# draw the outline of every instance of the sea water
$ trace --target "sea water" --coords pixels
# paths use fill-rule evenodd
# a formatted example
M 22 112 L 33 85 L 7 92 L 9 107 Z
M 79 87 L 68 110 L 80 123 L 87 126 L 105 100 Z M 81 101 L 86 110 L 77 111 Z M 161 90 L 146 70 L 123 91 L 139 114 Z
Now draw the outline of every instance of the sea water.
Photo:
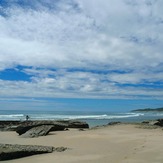
M 91 127 L 99 125 L 104 125 L 109 123 L 110 122 L 120 121 L 121 122 L 140 122 L 145 120 L 149 120 L 163 118 L 163 112 L 105 112 L 98 112 L 74 111 L 53 111 L 49 110 L 43 111 L 23 110 L 0 110 L 0 120 L 19 120 L 23 121 L 26 120 L 26 116 L 27 114 L 30 118 L 30 120 L 75 120 L 86 121 L 89 125 Z

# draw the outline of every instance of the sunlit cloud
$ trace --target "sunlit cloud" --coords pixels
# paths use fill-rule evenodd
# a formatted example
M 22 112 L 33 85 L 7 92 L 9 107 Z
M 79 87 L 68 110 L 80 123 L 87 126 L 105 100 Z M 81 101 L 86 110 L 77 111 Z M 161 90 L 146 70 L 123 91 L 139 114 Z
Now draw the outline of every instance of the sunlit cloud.
M 1 73 L 9 69 L 14 71 L 14 76 L 18 71 L 28 76 L 22 80 L 20 76 L 13 80 L 0 76 L 0 96 L 25 97 L 49 97 L 90 98 L 157 98 L 162 99 L 163 79 L 162 75 L 163 65 L 163 53 L 162 55 L 163 33 L 162 25 L 163 23 L 163 12 L 161 7 L 163 4 L 162 0 L 145 0 L 141 1 L 135 0 L 118 0 L 107 2 L 104 0 L 99 1 L 95 0 L 80 0 L 56 1 L 52 0 L 30 1 L 25 0 L 21 2 L 18 0 L 14 0 L 9 2 L 2 1 L 0 5 L 0 69 Z

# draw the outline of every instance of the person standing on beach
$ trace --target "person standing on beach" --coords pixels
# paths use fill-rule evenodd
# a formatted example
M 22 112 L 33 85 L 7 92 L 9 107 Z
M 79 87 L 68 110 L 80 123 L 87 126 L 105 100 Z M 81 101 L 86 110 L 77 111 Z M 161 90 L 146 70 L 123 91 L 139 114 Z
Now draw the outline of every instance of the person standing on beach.
M 29 119 L 29 116 L 27 114 L 26 116 L 26 121 L 30 120 Z

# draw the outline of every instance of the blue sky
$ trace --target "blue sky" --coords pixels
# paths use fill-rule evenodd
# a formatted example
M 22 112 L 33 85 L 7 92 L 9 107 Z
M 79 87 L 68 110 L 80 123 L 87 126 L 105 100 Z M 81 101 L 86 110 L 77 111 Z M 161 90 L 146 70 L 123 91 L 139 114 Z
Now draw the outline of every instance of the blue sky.
M 111 109 L 130 109 L 149 107 L 163 107 L 163 40 L 163 12 L 162 8 L 163 4 L 163 0 L 108 0 L 43 0 L 10 0 L 12 1 L 1 0 L 0 5 L 0 101 L 2 109 L 11 109 L 11 102 L 15 108 L 30 109 L 34 109 L 39 106 L 42 108 L 50 108 L 67 109 L 76 108 L 80 110 L 88 108 L 97 110 L 103 108 L 104 110 Z M 30 104 L 35 99 L 34 105 Z M 25 103 L 21 102 L 26 99 Z

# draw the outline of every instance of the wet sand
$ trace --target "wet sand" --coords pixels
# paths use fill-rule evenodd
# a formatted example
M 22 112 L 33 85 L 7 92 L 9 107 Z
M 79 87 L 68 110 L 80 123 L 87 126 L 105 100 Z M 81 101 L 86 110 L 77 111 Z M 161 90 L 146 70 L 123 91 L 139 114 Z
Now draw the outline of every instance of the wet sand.
M 136 125 L 130 124 L 119 124 L 121 125 L 116 125 L 89 130 L 81 131 L 77 129 L 71 129 L 68 131 L 62 131 L 52 132 L 47 136 L 36 138 L 22 138 L 18 136 L 16 132 L 0 132 L 0 143 L 18 144 L 22 144 L 24 145 L 28 144 L 33 145 L 42 145 L 58 147 L 62 146 L 70 148 L 63 152 L 55 152 L 48 154 L 37 155 L 14 160 L 6 161 L 2 162 L 15 163 L 51 163 L 106 163 L 163 163 L 163 131 L 161 128 L 155 129 L 147 129 L 137 128 Z

